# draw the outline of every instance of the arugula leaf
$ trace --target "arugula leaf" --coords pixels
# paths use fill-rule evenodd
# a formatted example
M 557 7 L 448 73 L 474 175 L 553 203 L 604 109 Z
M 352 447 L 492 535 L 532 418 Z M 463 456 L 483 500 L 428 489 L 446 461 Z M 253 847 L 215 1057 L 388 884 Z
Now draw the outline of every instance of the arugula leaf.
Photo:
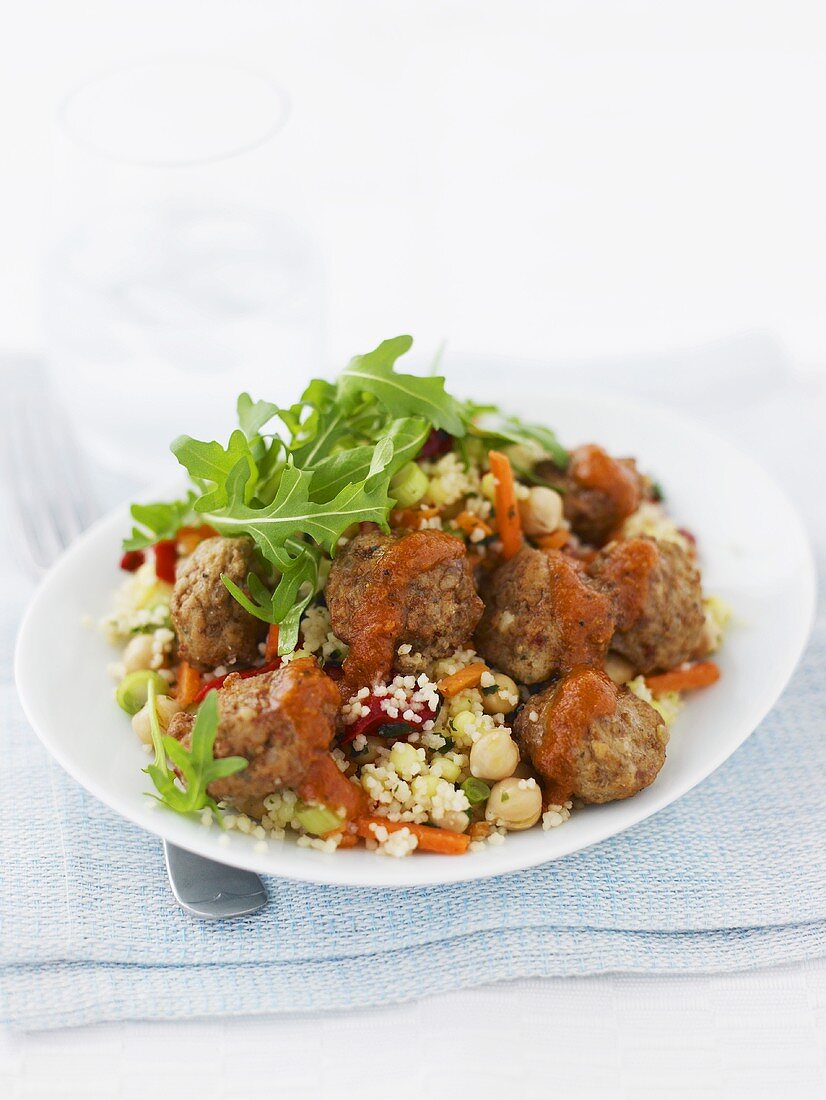
M 247 579 L 249 597 L 227 576 L 222 574 L 221 580 L 233 596 L 249 613 L 266 622 L 279 624 L 279 655 L 292 652 L 297 647 L 301 617 L 318 590 L 321 554 L 317 547 L 295 540 L 288 540 L 288 545 L 296 554 L 285 563 L 281 563 L 281 578 L 274 592 L 270 592 L 257 575 L 251 573 Z
M 196 517 L 194 505 L 198 495 L 191 490 L 185 500 L 132 505 L 130 511 L 133 519 L 145 530 L 135 527 L 130 537 L 123 540 L 123 550 L 133 550 L 146 548 L 161 540 L 174 538 L 180 527 L 192 522 Z
M 445 392 L 445 379 L 440 376 L 425 377 L 398 373 L 394 369 L 395 361 L 412 347 L 412 337 L 400 336 L 383 342 L 373 351 L 353 358 L 341 375 L 339 381 L 339 396 L 348 408 L 364 392 L 374 395 L 394 417 L 423 416 L 436 428 L 441 428 L 456 436 L 465 435 L 466 426 L 461 403 Z
M 256 509 L 247 505 L 244 499 L 249 473 L 244 460 L 240 461 L 225 482 L 226 506 L 213 511 L 202 511 L 203 500 L 197 503 L 201 518 L 225 535 L 251 534 L 266 559 L 277 564 L 280 550 L 289 536 L 297 532 L 307 535 L 331 556 L 345 528 L 358 521 L 372 521 L 387 529 L 389 476 L 383 476 L 393 456 L 393 442 L 385 438 L 374 447 L 367 479 L 344 487 L 329 503 L 310 500 L 310 489 L 313 473 L 288 464 L 284 469 L 276 495 L 271 504 Z
M 257 475 L 256 465 L 253 459 L 248 439 L 242 430 L 236 429 L 231 435 L 226 449 L 217 441 L 205 442 L 186 436 L 179 436 L 171 445 L 172 452 L 194 481 L 211 483 L 214 488 L 202 496 L 198 503 L 198 511 L 222 507 L 227 499 L 225 483 L 228 477 L 239 463 L 246 463 L 249 481 Z
M 495 424 L 489 427 L 484 425 L 471 424 L 468 429 L 468 435 L 481 441 L 486 449 L 504 445 L 517 445 L 536 444 L 562 469 L 566 468 L 570 457 L 568 452 L 559 442 L 554 432 L 543 426 L 525 423 L 515 416 L 503 416 L 499 414 Z M 498 412 L 492 405 L 481 410 L 477 406 L 475 411 Z
M 328 501 L 350 484 L 366 479 L 369 474 L 373 455 L 370 449 L 362 445 L 338 452 L 320 461 L 315 467 L 311 484 L 312 493 L 319 501 Z M 393 443 L 393 456 L 386 469 L 388 480 L 420 451 L 430 431 L 429 424 L 421 418 L 413 417 L 392 421 L 384 437 Z
M 153 746 L 155 751 L 154 761 L 145 770 L 152 780 L 158 793 L 157 799 L 174 811 L 185 814 L 210 807 L 220 823 L 221 815 L 217 803 L 207 792 L 208 785 L 215 780 L 234 774 L 249 766 L 245 757 L 213 758 L 213 751 L 219 718 L 217 692 L 209 692 L 200 707 L 191 732 L 189 751 L 175 738 L 162 733 L 157 714 L 155 685 L 151 681 L 148 686 L 148 706 Z M 183 790 L 168 767 L 167 759 L 171 760 L 180 773 Z
M 249 441 L 254 440 L 264 426 L 279 413 L 279 408 L 274 404 L 265 400 L 253 401 L 248 393 L 242 391 L 237 400 L 237 415 L 240 427 Z
M 274 593 L 254 574 L 247 578 L 245 591 L 225 577 L 226 588 L 252 615 L 280 626 L 280 653 L 290 652 L 296 645 L 301 615 L 319 589 L 324 557 L 333 557 L 341 534 L 354 522 L 373 521 L 385 529 L 393 502 L 389 483 L 396 472 L 419 454 L 432 428 L 449 432 L 465 462 L 483 459 L 486 448 L 515 444 L 535 443 L 564 467 L 569 457 L 550 430 L 503 415 L 496 407 L 458 401 L 445 391 L 444 377 L 401 374 L 394 367 L 413 342 L 409 336 L 399 336 L 352 360 L 335 384 L 319 378 L 310 382 L 298 402 L 286 408 L 241 393 L 236 404 L 239 425 L 226 444 L 180 436 L 171 447 L 195 486 L 184 501 L 133 506 L 132 513 L 137 525 L 123 546 L 136 550 L 173 536 L 186 523 L 208 522 L 226 536 L 251 535 L 257 549 L 280 576 Z M 263 431 L 275 417 L 282 426 Z

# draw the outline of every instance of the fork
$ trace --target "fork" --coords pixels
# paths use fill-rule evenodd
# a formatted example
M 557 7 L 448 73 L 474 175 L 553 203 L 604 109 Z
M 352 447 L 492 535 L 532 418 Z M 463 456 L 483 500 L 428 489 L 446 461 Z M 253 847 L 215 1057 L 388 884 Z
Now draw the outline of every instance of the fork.
M 21 564 L 38 579 L 63 551 L 98 517 L 99 509 L 81 451 L 68 420 L 49 391 L 42 370 L 36 361 L 22 358 L 6 363 L 5 375 L 12 380 L 5 404 L 4 447 L 4 478 L 19 522 L 12 525 Z M 267 903 L 267 894 L 257 874 L 228 866 L 187 851 L 164 840 L 165 863 L 173 895 L 183 910 L 204 920 L 248 915 Z

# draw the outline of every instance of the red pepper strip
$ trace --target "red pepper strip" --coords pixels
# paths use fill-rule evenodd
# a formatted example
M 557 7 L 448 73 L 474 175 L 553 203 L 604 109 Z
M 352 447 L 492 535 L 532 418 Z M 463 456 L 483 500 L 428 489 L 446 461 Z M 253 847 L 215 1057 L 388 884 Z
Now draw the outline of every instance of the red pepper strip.
M 141 550 L 132 550 L 124 553 L 120 561 L 120 569 L 130 572 L 135 572 L 145 562 L 145 553 Z
M 229 675 L 235 674 L 244 679 L 252 677 L 278 669 L 282 663 L 279 658 L 262 666 L 243 670 L 236 673 L 228 673 L 213 679 L 204 684 L 194 699 L 194 703 L 200 703 L 209 691 L 220 689 Z
M 401 717 L 393 718 L 381 706 L 383 699 L 375 696 L 371 696 L 362 703 L 369 709 L 369 714 L 360 716 L 352 725 L 348 726 L 340 740 L 340 744 L 347 744 L 360 734 L 368 735 L 377 732 L 382 726 L 405 727 L 411 732 L 420 730 L 425 722 L 435 718 L 435 713 L 429 708 L 415 712 L 422 717 L 420 723 L 409 722 Z
M 154 545 L 155 571 L 159 579 L 171 584 L 175 583 L 176 575 L 177 549 L 176 540 L 163 540 Z

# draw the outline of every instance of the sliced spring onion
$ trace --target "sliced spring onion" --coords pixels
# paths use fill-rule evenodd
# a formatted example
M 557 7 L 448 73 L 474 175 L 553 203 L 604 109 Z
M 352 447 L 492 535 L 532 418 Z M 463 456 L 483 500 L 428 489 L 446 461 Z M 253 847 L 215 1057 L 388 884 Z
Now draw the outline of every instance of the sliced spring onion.
M 337 829 L 342 823 L 343 819 L 337 814 L 323 805 L 310 805 L 303 803 L 298 803 L 294 815 L 306 833 L 314 835 L 322 835 Z
M 428 487 L 429 479 L 422 469 L 414 462 L 407 462 L 393 477 L 390 482 L 390 494 L 395 500 L 398 508 L 407 508 L 419 502 L 424 496 Z
M 491 789 L 486 783 L 475 777 L 470 777 L 462 783 L 461 788 L 471 805 L 486 801 L 490 795 Z
M 142 669 L 127 674 L 116 689 L 115 696 L 117 702 L 128 714 L 133 715 L 140 711 L 147 701 L 150 681 L 154 686 L 156 695 L 170 695 L 170 686 L 167 682 L 157 671 Z

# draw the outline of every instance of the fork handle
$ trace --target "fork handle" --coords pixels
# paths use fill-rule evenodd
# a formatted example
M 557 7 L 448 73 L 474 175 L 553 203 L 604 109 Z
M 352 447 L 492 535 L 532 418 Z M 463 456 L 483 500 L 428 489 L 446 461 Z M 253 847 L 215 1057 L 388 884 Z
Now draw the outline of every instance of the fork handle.
M 251 914 L 266 904 L 268 899 L 263 882 L 255 873 L 226 865 L 185 850 L 164 840 L 164 852 L 167 871 L 172 891 L 181 908 L 191 915 L 201 919 L 227 919 Z

